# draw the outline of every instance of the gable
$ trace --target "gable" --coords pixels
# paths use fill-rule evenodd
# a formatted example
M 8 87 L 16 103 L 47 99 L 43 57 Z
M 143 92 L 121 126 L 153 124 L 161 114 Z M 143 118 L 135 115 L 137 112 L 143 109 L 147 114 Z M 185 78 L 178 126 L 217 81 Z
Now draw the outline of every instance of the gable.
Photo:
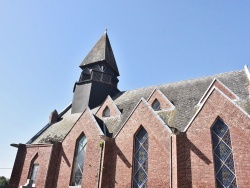
M 199 108 L 196 113 L 190 121 L 184 131 L 186 132 L 195 120 L 203 110 L 206 106 L 209 106 L 208 110 L 205 117 L 211 119 L 217 119 L 218 115 L 222 117 L 226 115 L 234 119 L 233 117 L 235 116 L 234 110 L 235 111 L 237 111 L 237 114 L 241 114 L 249 119 L 250 117 L 250 115 L 238 105 L 224 93 L 217 88 L 218 87 L 213 87 L 207 95 L 203 102 Z M 235 118 L 236 119 L 232 121 L 238 121 L 238 118 Z M 212 118 L 212 115 L 216 117 Z M 237 115 L 237 117 L 239 116 L 241 115 Z
M 121 115 L 121 113 L 118 108 L 115 104 L 111 97 L 109 96 L 108 96 L 101 106 L 99 108 L 95 114 L 97 117 L 101 118 L 105 117 L 104 114 L 106 109 L 108 108 L 110 112 L 109 117 L 116 117 Z
M 153 105 L 155 100 L 159 101 L 161 109 L 162 110 L 173 110 L 175 108 L 173 104 L 170 101 L 159 89 L 155 88 L 151 95 L 149 97 L 147 101 L 151 107 Z
M 130 130 L 133 132 L 137 132 L 135 130 L 137 130 L 141 125 L 145 126 L 145 124 L 152 126 L 152 127 L 156 125 L 161 125 L 168 133 L 172 133 L 171 129 L 169 127 L 160 117 L 152 108 L 147 101 L 143 98 L 142 98 L 135 107 L 134 109 L 128 117 L 120 129 L 114 137 L 117 137 L 118 135 L 123 129 L 126 125 L 132 123 L 132 124 L 136 123 L 136 126 L 132 129 L 136 129 L 133 131 L 134 130 Z M 154 122 L 153 124 L 151 123 Z
M 215 78 L 210 85 L 207 90 L 202 97 L 199 102 L 199 104 L 203 103 L 204 101 L 204 100 L 211 90 L 215 87 L 217 88 L 230 98 L 232 100 L 237 100 L 240 98 L 235 94 L 227 87 L 221 82 L 217 79 Z

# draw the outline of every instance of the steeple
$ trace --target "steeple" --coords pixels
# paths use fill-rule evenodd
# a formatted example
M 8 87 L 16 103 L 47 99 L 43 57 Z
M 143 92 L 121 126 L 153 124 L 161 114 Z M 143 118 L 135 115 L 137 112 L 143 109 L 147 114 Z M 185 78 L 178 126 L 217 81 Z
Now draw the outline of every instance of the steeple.
M 105 32 L 91 50 L 87 55 L 80 65 L 80 67 L 82 70 L 79 80 L 75 83 L 74 90 L 73 89 L 74 94 L 72 104 L 72 113 L 77 113 L 82 112 L 88 107 L 91 109 L 96 107 L 100 105 L 105 100 L 108 95 L 111 96 L 115 95 L 119 91 L 117 88 L 119 72 L 117 66 L 113 52 L 110 43 L 107 32 Z
M 85 69 L 83 68 L 87 66 L 90 64 L 94 64 L 100 62 L 106 62 L 109 67 L 113 70 L 116 76 L 119 76 L 119 73 L 115 59 L 110 43 L 107 33 L 107 29 L 105 32 L 92 49 L 85 58 L 80 65 L 80 68 Z

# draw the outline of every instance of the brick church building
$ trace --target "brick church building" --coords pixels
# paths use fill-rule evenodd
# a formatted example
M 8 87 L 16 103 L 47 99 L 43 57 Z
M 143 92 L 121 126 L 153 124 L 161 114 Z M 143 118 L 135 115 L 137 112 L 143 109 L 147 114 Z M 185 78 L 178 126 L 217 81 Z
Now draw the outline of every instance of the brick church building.
M 25 144 L 11 144 L 18 149 L 12 173 L 9 187 L 66 188 L 72 187 L 93 188 L 181 188 L 202 187 L 233 188 L 237 187 L 244 188 L 250 188 L 250 100 L 249 96 L 250 88 L 250 75 L 247 65 L 241 70 L 173 83 L 147 87 L 123 92 L 118 89 L 118 82 L 119 72 L 107 33 L 105 32 L 87 55 L 80 65 L 82 71 L 78 82 L 74 84 L 72 103 L 59 113 L 55 109 L 51 114 L 47 125 Z

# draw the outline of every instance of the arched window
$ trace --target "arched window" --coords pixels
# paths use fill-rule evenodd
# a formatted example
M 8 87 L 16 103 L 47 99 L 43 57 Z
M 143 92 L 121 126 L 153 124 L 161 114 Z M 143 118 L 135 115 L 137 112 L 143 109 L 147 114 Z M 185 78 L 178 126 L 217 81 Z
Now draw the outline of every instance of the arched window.
M 156 98 L 152 104 L 152 108 L 156 111 L 162 110 L 161 109 L 160 103 Z
M 36 183 L 37 173 L 38 175 L 39 164 L 33 164 L 32 167 L 30 174 L 30 175 L 29 179 L 33 181 L 32 182 L 34 185 Z
M 103 117 L 110 117 L 110 110 L 108 106 L 107 105 L 103 111 Z
M 39 166 L 37 159 L 38 158 L 38 154 L 37 152 L 31 161 L 29 173 L 29 175 L 28 179 L 32 180 L 32 184 L 36 184 L 37 174 L 38 174 Z
M 72 173 L 71 185 L 73 186 L 77 186 L 81 185 L 82 181 L 84 165 L 84 161 L 86 152 L 87 144 L 87 139 L 85 135 L 82 135 L 78 140 L 76 144 L 76 148 L 74 161 L 74 165 Z
M 211 131 L 212 137 L 214 159 L 214 163 L 216 179 L 216 184 L 218 188 L 222 187 L 223 188 L 233 187 L 235 188 L 237 187 L 235 171 L 234 164 L 232 148 L 230 135 L 229 128 L 221 119 L 220 120 L 219 118 L 213 126 Z
M 133 159 L 134 157 L 133 172 L 133 188 L 145 188 L 147 187 L 148 171 L 148 134 L 146 130 L 142 127 L 139 131 L 135 136 L 134 141 L 134 154 Z

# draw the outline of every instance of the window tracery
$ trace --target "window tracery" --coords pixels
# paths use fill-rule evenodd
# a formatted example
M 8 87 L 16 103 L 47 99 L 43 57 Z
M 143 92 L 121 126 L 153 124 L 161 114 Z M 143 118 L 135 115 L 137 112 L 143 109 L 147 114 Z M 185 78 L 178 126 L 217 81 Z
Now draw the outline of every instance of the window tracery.
M 135 136 L 134 150 L 134 154 L 133 159 L 134 157 L 133 176 L 133 188 L 145 188 L 147 187 L 148 171 L 148 134 L 146 130 L 142 127 L 139 131 Z
M 230 135 L 229 128 L 221 119 L 218 119 L 212 128 L 212 141 L 214 158 L 214 162 L 216 179 L 216 183 L 217 187 L 227 188 L 230 187 L 236 188 L 237 187 L 235 171 L 234 164 L 232 148 Z
M 84 165 L 84 161 L 86 153 L 87 143 L 87 139 L 85 135 L 82 135 L 78 141 L 77 141 L 75 154 L 74 165 L 72 173 L 72 177 L 71 184 L 73 186 L 81 186 L 83 174 Z

